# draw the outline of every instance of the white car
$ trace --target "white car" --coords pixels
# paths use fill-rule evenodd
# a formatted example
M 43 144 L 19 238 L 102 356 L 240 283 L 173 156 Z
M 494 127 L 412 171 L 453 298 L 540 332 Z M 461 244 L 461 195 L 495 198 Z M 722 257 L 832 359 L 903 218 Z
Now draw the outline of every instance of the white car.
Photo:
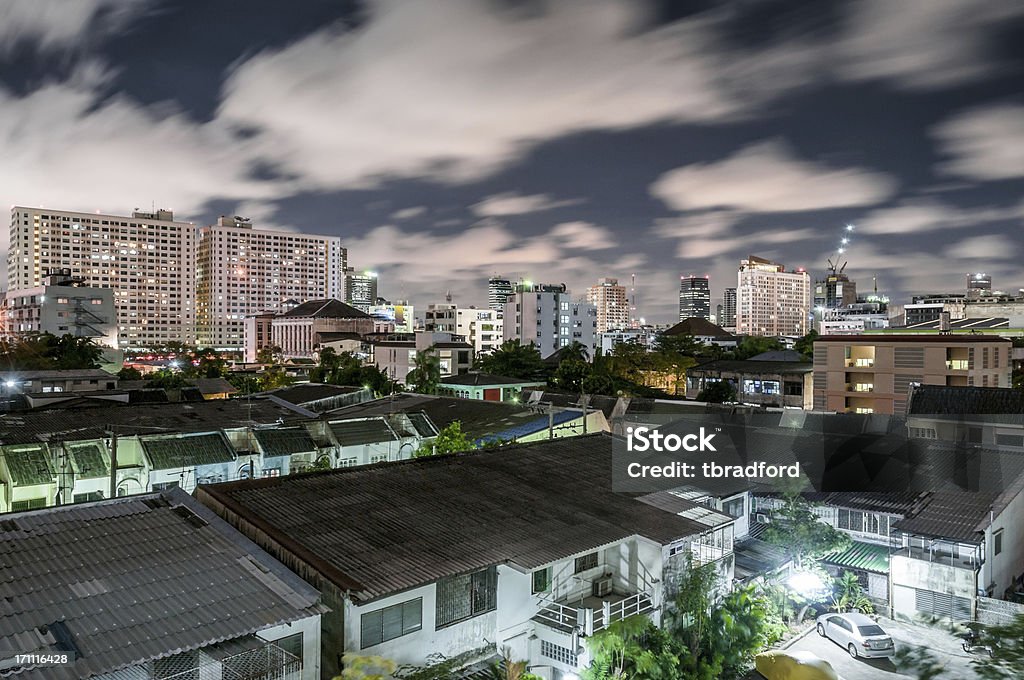
M 848 651 L 851 657 L 877 658 L 895 656 L 895 648 L 893 640 L 875 621 L 860 613 L 831 613 L 818 616 L 816 629 L 819 635 L 830 639 Z

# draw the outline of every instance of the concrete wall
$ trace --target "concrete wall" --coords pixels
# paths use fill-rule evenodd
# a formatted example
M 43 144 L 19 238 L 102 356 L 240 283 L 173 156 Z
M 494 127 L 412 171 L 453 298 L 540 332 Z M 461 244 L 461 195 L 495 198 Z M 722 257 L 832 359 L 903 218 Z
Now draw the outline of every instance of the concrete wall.
M 271 627 L 258 632 L 257 636 L 261 639 L 271 642 L 277 641 L 301 632 L 303 636 L 302 663 L 302 673 L 294 680 L 319 680 L 321 672 L 321 617 L 317 614 L 295 622 Z

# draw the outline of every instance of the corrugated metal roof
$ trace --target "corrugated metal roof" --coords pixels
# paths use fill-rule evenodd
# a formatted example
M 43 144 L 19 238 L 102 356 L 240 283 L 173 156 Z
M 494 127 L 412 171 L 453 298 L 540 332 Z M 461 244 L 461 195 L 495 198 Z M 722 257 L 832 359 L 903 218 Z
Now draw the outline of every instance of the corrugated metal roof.
M 520 438 L 546 430 L 551 426 L 563 425 L 577 419 L 582 419 L 583 411 L 566 410 L 555 413 L 551 416 L 543 416 L 515 426 L 515 427 L 480 438 L 478 442 L 507 441 L 515 441 Z
M 236 456 L 224 436 L 219 433 L 174 437 L 141 438 L 141 444 L 154 469 L 163 470 L 231 462 L 235 460 Z
M 48 484 L 54 482 L 55 472 L 47 447 L 42 445 L 34 446 L 12 446 L 4 447 L 2 454 L 6 461 L 14 486 L 28 486 L 40 484 Z
M 384 417 L 375 417 L 373 418 L 355 419 L 329 422 L 329 427 L 340 446 L 349 446 L 394 441 L 399 438 Z
M 889 570 L 889 549 L 885 546 L 863 542 L 853 541 L 850 547 L 844 550 L 831 552 L 822 557 L 823 562 L 840 567 L 870 571 L 877 573 L 888 574 Z
M 271 429 L 258 429 L 253 432 L 265 455 L 270 456 L 288 456 L 296 453 L 315 452 L 317 448 L 308 431 L 300 426 L 293 428 Z
M 91 479 L 107 477 L 109 473 L 109 455 L 103 446 L 95 441 L 90 443 L 70 444 L 66 446 L 71 458 L 76 473 L 80 479 Z
M 0 649 L 47 653 L 56 645 L 39 635 L 38 628 L 61 623 L 61 632 L 81 654 L 74 663 L 61 667 L 27 669 L 15 676 L 22 680 L 63 680 L 92 677 L 189 650 L 248 635 L 271 626 L 299 620 L 321 611 L 316 592 L 182 491 L 62 507 L 7 516 L 15 524 L 0 530 L 0 639 Z M 244 569 L 241 563 L 257 561 L 264 569 Z
M 509 562 L 530 570 L 640 534 L 662 544 L 703 533 L 708 527 L 611 491 L 611 439 L 604 434 L 551 440 L 493 450 L 291 476 L 199 487 L 198 498 L 213 497 L 244 519 L 254 523 L 274 541 L 301 556 L 327 578 L 349 591 L 357 601 L 366 601 L 435 581 L 442 577 Z
M 438 430 L 434 425 L 430 419 L 425 413 L 420 412 L 418 413 L 409 413 L 407 416 L 417 435 L 421 437 L 432 437 L 438 435 Z

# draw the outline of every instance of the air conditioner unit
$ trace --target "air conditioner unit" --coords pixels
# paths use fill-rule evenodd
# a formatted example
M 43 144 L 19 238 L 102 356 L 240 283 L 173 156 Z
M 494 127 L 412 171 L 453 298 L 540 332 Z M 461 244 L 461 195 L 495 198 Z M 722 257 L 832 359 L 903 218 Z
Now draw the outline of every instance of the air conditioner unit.
M 592 593 L 594 597 L 606 597 L 612 593 L 613 580 L 611 575 L 606 575 L 593 581 L 592 588 Z
M 771 524 L 771 518 L 769 514 L 763 513 L 755 513 L 755 519 L 758 523 L 767 524 Z

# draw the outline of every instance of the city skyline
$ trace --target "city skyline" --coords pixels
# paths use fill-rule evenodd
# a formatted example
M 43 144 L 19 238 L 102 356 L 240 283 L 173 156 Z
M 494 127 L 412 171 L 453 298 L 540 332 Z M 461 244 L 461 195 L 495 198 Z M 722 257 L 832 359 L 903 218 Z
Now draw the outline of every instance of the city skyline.
M 735 281 L 739 260 L 754 254 L 823 275 L 845 223 L 856 224 L 847 272 L 864 289 L 873 276 L 895 303 L 921 292 L 961 292 L 966 272 L 985 271 L 996 289 L 1014 292 L 1024 285 L 1020 268 L 1024 165 L 1024 107 L 1018 86 L 1024 67 L 1024 8 L 971 2 L 829 3 L 812 8 L 781 2 L 755 6 L 696 2 L 687 11 L 639 3 L 309 2 L 300 13 L 270 2 L 254 2 L 243 17 L 219 1 L 186 8 L 164 2 L 88 0 L 59 13 L 52 2 L 16 2 L 0 11 L 0 75 L 1 199 L 13 204 L 120 214 L 163 207 L 198 225 L 212 224 L 220 214 L 251 217 L 255 226 L 340 236 L 354 267 L 379 272 L 382 295 L 426 305 L 452 290 L 460 304 L 486 305 L 487 278 L 495 274 L 567 284 L 578 297 L 601 277 L 636 278 L 640 315 L 665 324 L 677 316 L 679 274 L 709 273 L 714 304 Z

